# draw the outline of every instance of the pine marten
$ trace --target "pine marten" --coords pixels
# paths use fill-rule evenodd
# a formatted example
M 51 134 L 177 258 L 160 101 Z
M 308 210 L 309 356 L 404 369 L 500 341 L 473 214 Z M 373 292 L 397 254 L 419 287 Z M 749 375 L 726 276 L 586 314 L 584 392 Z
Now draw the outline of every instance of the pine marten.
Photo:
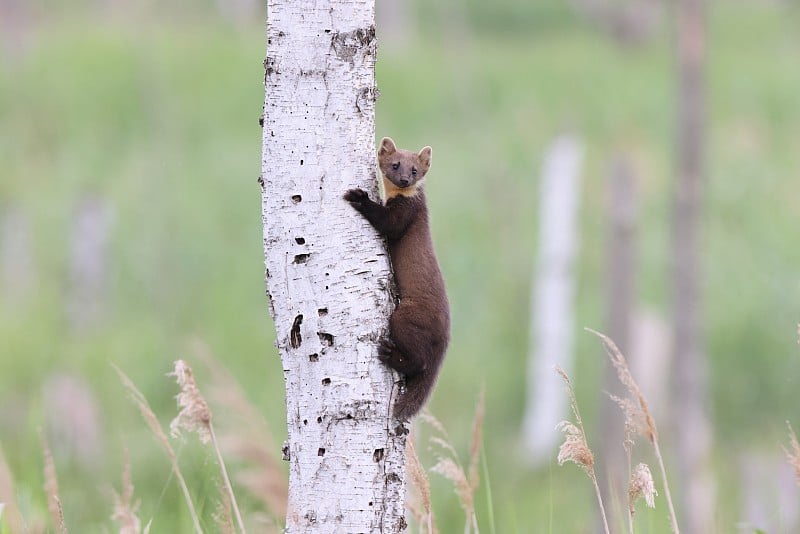
M 378 347 L 379 359 L 405 377 L 405 390 L 401 393 L 394 406 L 394 417 L 406 420 L 418 413 L 433 389 L 449 340 L 450 323 L 449 306 L 443 278 L 435 255 L 429 225 L 428 210 L 422 184 L 431 164 L 432 149 L 426 146 L 418 153 L 397 148 L 391 138 L 382 138 L 378 153 L 378 161 L 383 178 L 385 201 L 382 205 L 370 200 L 367 193 L 360 189 L 350 189 L 343 197 L 387 239 L 392 264 L 399 294 L 399 303 L 389 320 L 389 335 L 381 340 Z

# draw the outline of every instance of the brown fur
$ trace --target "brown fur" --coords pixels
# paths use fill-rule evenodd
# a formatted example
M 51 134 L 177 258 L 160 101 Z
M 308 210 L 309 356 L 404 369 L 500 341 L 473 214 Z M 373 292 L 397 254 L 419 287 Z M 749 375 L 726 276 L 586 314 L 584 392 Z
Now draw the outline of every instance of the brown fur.
M 343 197 L 387 239 L 400 298 L 400 302 L 389 320 L 389 336 L 381 341 L 379 348 L 379 359 L 405 376 L 405 389 L 395 404 L 394 415 L 401 419 L 407 419 L 418 413 L 433 389 L 449 340 L 450 321 L 448 301 L 441 272 L 434 252 L 429 225 L 427 204 L 422 186 L 431 163 L 432 148 L 426 146 L 419 153 L 398 149 L 390 138 L 383 138 L 378 153 L 378 159 L 383 178 L 386 199 L 384 204 L 375 203 L 362 189 L 351 189 Z

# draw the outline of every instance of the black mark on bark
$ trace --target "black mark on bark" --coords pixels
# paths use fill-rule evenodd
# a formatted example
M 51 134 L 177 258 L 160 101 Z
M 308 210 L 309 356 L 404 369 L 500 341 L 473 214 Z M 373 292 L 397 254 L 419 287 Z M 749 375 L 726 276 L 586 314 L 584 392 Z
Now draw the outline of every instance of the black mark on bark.
M 300 326 L 303 320 L 303 315 L 301 314 L 295 317 L 290 333 L 290 343 L 293 348 L 298 348 L 302 342 L 302 338 L 300 330 Z
M 318 332 L 318 334 L 320 341 L 323 346 L 328 347 L 333 346 L 334 342 L 334 336 L 331 334 L 322 332 Z

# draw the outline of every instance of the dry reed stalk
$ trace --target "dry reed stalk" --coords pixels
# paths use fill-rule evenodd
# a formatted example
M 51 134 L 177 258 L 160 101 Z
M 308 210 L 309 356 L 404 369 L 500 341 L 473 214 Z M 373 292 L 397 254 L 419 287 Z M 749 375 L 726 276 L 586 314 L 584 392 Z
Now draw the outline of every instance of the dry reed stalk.
M 174 376 L 181 390 L 177 396 L 177 400 L 180 411 L 170 425 L 172 436 L 176 437 L 180 435 L 180 431 L 195 432 L 203 443 L 211 442 L 216 454 L 224 485 L 229 495 L 231 505 L 233 509 L 239 529 L 244 534 L 246 530 L 233 490 L 211 421 L 211 412 L 194 379 L 192 369 L 182 360 L 176 360 L 174 364 L 174 371 L 167 376 Z
M 484 419 L 484 394 L 482 389 L 476 407 L 476 412 L 473 421 L 469 469 L 465 471 L 458 459 L 458 455 L 450 441 L 443 425 L 434 417 L 429 414 L 423 414 L 423 420 L 427 422 L 440 433 L 442 437 L 431 437 L 430 441 L 444 450 L 449 456 L 439 455 L 437 462 L 430 470 L 453 482 L 455 491 L 467 517 L 467 522 L 465 526 L 465 534 L 472 532 L 479 534 L 474 505 L 474 494 L 480 483 L 478 471 L 478 465 L 480 456 L 482 427 Z
M 62 534 L 67 533 L 59 491 L 55 466 L 52 454 L 44 434 L 40 430 L 40 438 L 42 446 L 44 459 L 44 489 L 47 496 L 48 504 L 48 508 L 53 526 Z
M 787 420 L 788 433 L 789 431 L 790 448 L 782 447 L 787 457 L 789 463 L 793 469 L 798 485 L 800 485 L 800 443 L 798 443 L 798 439 L 789 422 Z
M 112 364 L 129 395 L 132 401 L 137 405 L 144 420 L 157 440 L 164 450 L 170 462 L 172 470 L 178 481 L 191 515 L 196 533 L 202 534 L 202 530 L 196 510 L 184 478 L 180 470 L 177 460 L 177 456 L 162 428 L 155 414 L 144 396 L 126 374 L 121 371 L 118 367 Z
M 218 484 L 217 486 L 220 494 L 220 500 L 218 504 L 217 510 L 213 517 L 221 534 L 235 534 L 235 530 L 231 513 L 231 505 L 230 496 L 226 488 Z
M 16 502 L 13 476 L 7 463 L 1 448 L 0 450 L 0 520 L 4 517 L 6 524 L 11 532 L 26 532 L 29 530 L 25 524 Z M 0 530 L 2 530 L 2 521 L 0 521 Z
M 634 437 L 638 432 L 639 410 L 636 404 L 631 400 L 627 398 L 621 398 L 609 393 L 609 397 L 616 402 L 625 415 L 623 445 L 626 455 L 626 462 L 628 473 L 628 481 L 633 480 L 632 457 L 632 451 L 634 443 Z M 628 518 L 629 534 L 633 534 L 633 515 L 629 505 L 628 512 Z
M 254 496 L 263 502 L 275 517 L 286 517 L 288 497 L 286 476 L 281 463 L 274 453 L 277 449 L 269 428 L 260 412 L 254 407 L 230 372 L 214 358 L 206 344 L 196 338 L 190 342 L 189 349 L 194 357 L 200 358 L 213 378 L 210 390 L 211 405 L 225 407 L 225 412 L 230 415 L 219 433 L 221 446 L 228 458 L 233 457 L 248 464 L 249 468 L 236 474 L 237 484 L 246 489 Z
M 407 439 L 406 446 L 407 468 L 413 485 L 419 495 L 423 509 L 422 513 L 412 507 L 411 512 L 418 520 L 420 524 L 426 524 L 426 534 L 434 534 L 434 530 L 429 480 L 421 463 L 417 454 L 413 439 Z
M 669 486 L 662 454 L 660 450 L 657 428 L 646 400 L 630 371 L 626 359 L 613 341 L 602 333 L 586 328 L 587 331 L 593 333 L 602 340 L 605 350 L 616 370 L 619 379 L 626 388 L 634 400 L 625 403 L 623 407 L 626 418 L 626 425 L 636 429 L 638 433 L 644 435 L 650 442 L 653 447 L 662 477 L 670 516 L 671 526 L 674 534 L 679 534 L 680 532 Z
M 131 471 L 131 467 L 128 448 L 124 448 L 124 464 L 122 476 L 122 485 L 121 494 L 112 489 L 114 500 L 114 507 L 111 519 L 119 523 L 119 534 L 138 534 L 141 528 L 141 524 L 140 520 L 136 514 L 139 508 L 141 500 L 133 501 L 134 489 L 132 482 Z
M 575 424 L 568 421 L 562 421 L 556 428 L 565 433 L 565 440 L 559 449 L 557 460 L 558 464 L 562 466 L 565 462 L 570 461 L 582 467 L 589 477 L 593 485 L 598 503 L 605 533 L 610 534 L 606 513 L 594 468 L 594 456 L 588 444 L 573 387 L 570 378 L 562 368 L 556 365 L 554 367 L 565 383 L 570 402 L 571 409 L 575 418 Z

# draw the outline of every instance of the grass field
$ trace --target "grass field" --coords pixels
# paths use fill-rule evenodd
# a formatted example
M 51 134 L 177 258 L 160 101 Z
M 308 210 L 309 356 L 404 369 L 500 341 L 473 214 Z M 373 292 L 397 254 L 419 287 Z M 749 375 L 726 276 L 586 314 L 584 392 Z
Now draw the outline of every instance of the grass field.
M 75 14 L 44 19 L 22 49 L 7 46 L 0 58 L 0 221 L 21 220 L 30 258 L 0 258 L 0 265 L 23 261 L 25 285 L 15 278 L 0 285 L 0 444 L 14 478 L 18 504 L 32 525 L 47 517 L 39 428 L 51 435 L 67 525 L 74 532 L 112 531 L 110 485 L 118 486 L 127 444 L 142 519 L 153 518 L 152 532 L 188 532 L 192 526 L 163 454 L 123 391 L 111 364 L 119 366 L 137 383 L 165 424 L 174 416 L 175 384 L 165 376 L 178 356 L 191 360 L 200 341 L 228 367 L 266 419 L 279 446 L 284 434 L 283 381 L 264 295 L 259 193 L 263 28 L 259 20 L 238 27 L 209 16 L 192 17 L 139 15 L 129 20 Z M 501 15 L 487 18 L 483 31 L 449 33 L 428 20 L 407 43 L 380 46 L 378 70 L 377 136 L 391 135 L 402 147 L 434 146 L 435 157 L 428 184 L 435 238 L 453 307 L 453 341 L 430 409 L 449 429 L 454 443 L 466 455 L 473 406 L 482 382 L 486 387 L 485 447 L 496 533 L 587 532 L 598 522 L 591 488 L 574 466 L 527 470 L 517 442 L 524 401 L 530 279 L 536 251 L 539 167 L 548 143 L 563 130 L 578 134 L 586 144 L 576 325 L 604 329 L 606 180 L 615 153 L 629 154 L 638 172 L 640 204 L 637 304 L 669 316 L 670 209 L 675 129 L 675 81 L 669 24 L 647 44 L 624 49 L 565 9 L 521 12 L 516 22 L 546 21 L 506 30 Z M 800 8 L 788 2 L 718 2 L 711 9 L 708 77 L 710 120 L 703 237 L 703 329 L 711 364 L 716 466 L 720 482 L 719 532 L 730 532 L 741 519 L 739 462 L 750 453 L 779 455 L 787 418 L 800 428 L 797 394 L 800 365 L 797 336 L 800 277 L 798 163 L 800 159 Z M 69 318 L 71 237 L 77 212 L 89 203 L 100 203 L 109 220 L 100 313 L 84 328 L 74 328 Z M 577 391 L 592 440 L 604 361 L 598 340 L 582 331 L 577 334 Z M 209 529 L 217 497 L 212 454 L 190 440 L 180 448 L 182 468 Z M 434 509 L 441 532 L 459 532 L 465 520 L 449 483 L 432 475 Z M 89 431 L 75 437 L 57 433 L 78 415 L 55 396 L 65 377 L 88 395 Z M 637 516 L 638 533 L 669 532 L 662 498 Z M 476 500 L 480 529 L 490 532 L 485 479 Z M 259 510 L 257 499 L 243 497 L 245 510 Z M 420 446 L 423 463 L 430 466 L 431 456 Z M 210 375 L 197 365 L 201 385 Z

